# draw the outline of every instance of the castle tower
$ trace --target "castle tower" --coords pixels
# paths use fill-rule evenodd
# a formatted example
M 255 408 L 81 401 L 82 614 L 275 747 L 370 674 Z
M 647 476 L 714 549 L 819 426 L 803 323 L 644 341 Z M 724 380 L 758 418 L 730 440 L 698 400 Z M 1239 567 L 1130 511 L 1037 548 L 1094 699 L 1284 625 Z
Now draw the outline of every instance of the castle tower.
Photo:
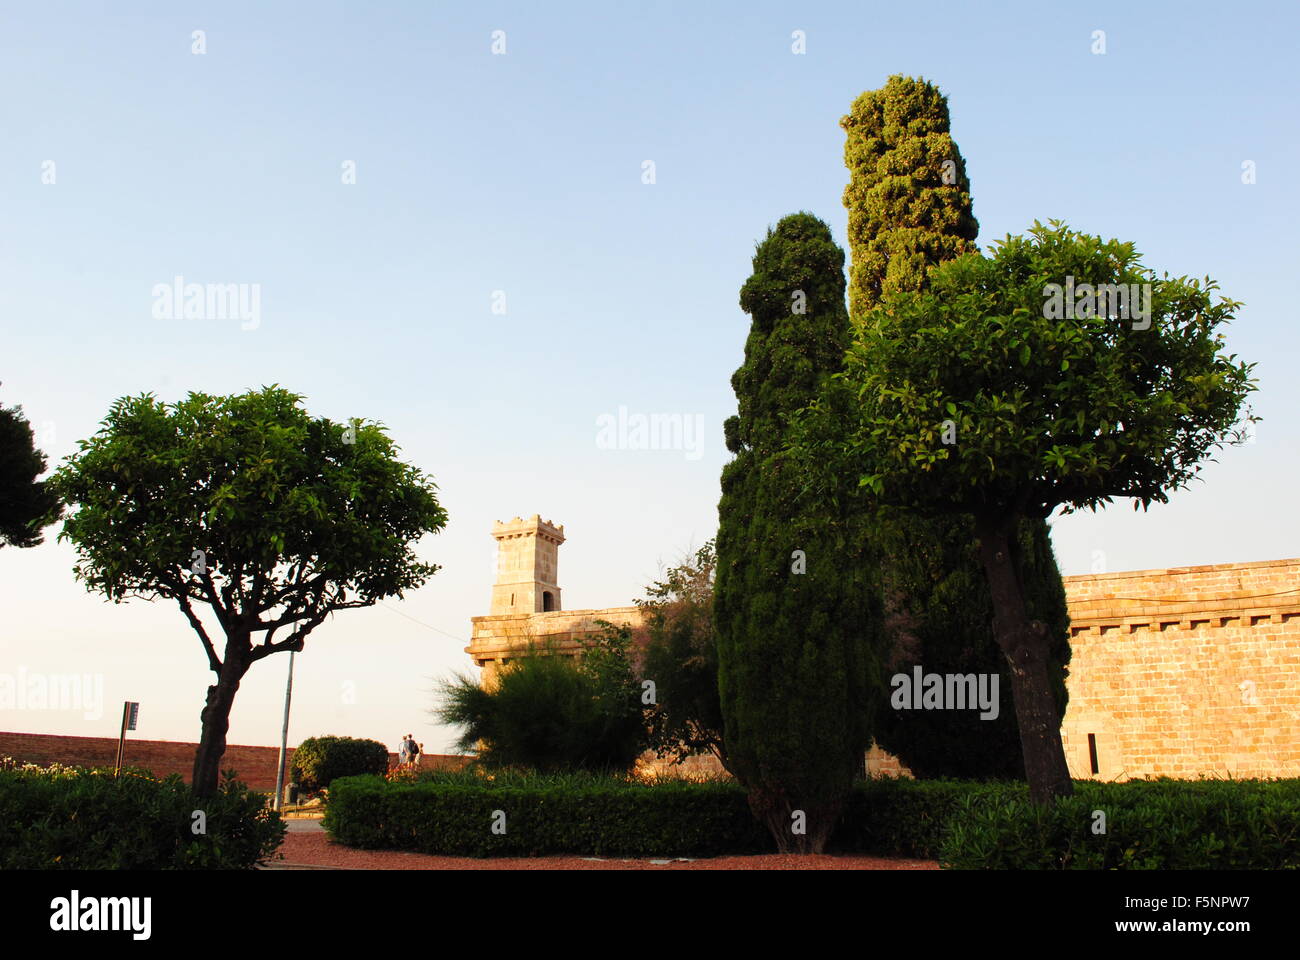
M 565 540 L 563 525 L 556 526 L 534 514 L 526 520 L 517 517 L 507 523 L 495 522 L 492 535 L 498 542 L 497 578 L 493 588 L 490 615 L 533 613 L 561 610 L 560 589 L 557 584 L 558 548 Z

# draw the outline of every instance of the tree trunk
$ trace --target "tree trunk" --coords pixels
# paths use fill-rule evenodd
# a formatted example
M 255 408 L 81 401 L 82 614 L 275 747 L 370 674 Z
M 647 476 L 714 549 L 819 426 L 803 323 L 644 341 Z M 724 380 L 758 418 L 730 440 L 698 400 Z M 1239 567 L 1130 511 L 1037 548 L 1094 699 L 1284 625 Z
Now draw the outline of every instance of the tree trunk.
M 231 709 L 242 679 L 249 666 L 234 642 L 227 644 L 225 661 L 219 674 L 217 684 L 208 688 L 206 704 L 201 714 L 202 733 L 193 768 L 191 789 L 195 796 L 200 798 L 213 796 L 217 792 L 220 772 L 220 765 L 225 749 Z
M 788 800 L 767 799 L 759 790 L 751 790 L 749 796 L 750 807 L 757 819 L 769 829 L 781 854 L 819 854 L 823 853 L 843 810 L 843 803 L 819 804 L 795 804 Z M 797 811 L 803 814 L 798 822 L 794 815 Z M 796 825 L 804 831 L 796 834 Z
M 1040 621 L 1030 621 L 1027 614 L 1017 554 L 1013 547 L 1016 525 L 1016 516 L 976 517 L 976 529 L 980 555 L 989 583 L 993 605 L 995 639 L 1010 664 L 1013 696 L 1031 802 L 1043 806 L 1050 805 L 1056 797 L 1069 796 L 1074 791 L 1066 762 L 1048 668 L 1048 642 L 1046 626 Z

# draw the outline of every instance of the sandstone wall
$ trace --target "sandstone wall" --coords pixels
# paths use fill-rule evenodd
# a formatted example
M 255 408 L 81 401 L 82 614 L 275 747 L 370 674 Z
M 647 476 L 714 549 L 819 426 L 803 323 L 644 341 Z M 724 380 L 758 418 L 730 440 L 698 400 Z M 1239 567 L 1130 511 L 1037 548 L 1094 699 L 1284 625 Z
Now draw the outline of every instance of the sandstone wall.
M 1070 772 L 1077 778 L 1119 779 L 1146 776 L 1197 777 L 1300 776 L 1300 559 L 1126 572 L 1064 578 L 1070 610 L 1073 656 L 1068 683 L 1070 701 L 1062 727 Z M 1094 774 L 1089 734 L 1095 746 L 1097 770 Z

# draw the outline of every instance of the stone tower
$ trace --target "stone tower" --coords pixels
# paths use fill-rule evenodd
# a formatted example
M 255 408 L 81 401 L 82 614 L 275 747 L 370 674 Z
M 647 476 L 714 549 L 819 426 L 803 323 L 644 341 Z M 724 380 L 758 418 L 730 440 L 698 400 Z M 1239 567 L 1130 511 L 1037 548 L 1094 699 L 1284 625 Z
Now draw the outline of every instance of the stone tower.
M 534 514 L 526 520 L 517 517 L 507 523 L 495 522 L 492 535 L 498 542 L 497 576 L 493 588 L 490 615 L 538 613 L 561 610 L 561 593 L 557 584 L 558 548 L 565 540 L 563 525 L 556 526 Z

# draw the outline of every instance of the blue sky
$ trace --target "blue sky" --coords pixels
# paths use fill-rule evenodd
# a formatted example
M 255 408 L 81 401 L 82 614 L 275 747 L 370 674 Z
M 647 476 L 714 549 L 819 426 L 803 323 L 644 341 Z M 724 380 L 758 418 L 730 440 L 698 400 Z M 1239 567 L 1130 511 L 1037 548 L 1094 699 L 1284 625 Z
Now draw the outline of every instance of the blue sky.
M 192 389 L 225 394 L 276 382 L 302 393 L 314 415 L 382 420 L 411 460 L 436 477 L 452 523 L 420 551 L 445 568 L 424 588 L 383 608 L 343 612 L 315 632 L 298 664 L 291 740 L 331 732 L 394 741 L 410 729 L 436 753 L 452 736 L 429 722 L 433 678 L 468 669 L 469 617 L 486 612 L 493 573 L 492 521 L 537 513 L 566 527 L 559 574 L 567 609 L 629 604 L 661 568 L 715 533 L 723 419 L 735 409 L 728 378 L 741 361 L 748 322 L 736 303 L 756 240 L 785 213 L 812 210 L 844 241 L 842 116 L 855 96 L 897 73 L 925 76 L 949 95 L 954 136 L 966 160 L 983 244 L 1047 218 L 1135 243 L 1152 269 L 1213 278 L 1244 307 L 1229 334 L 1230 349 L 1258 365 L 1258 442 L 1223 452 L 1198 485 L 1145 515 L 1124 505 L 1054 523 L 1055 548 L 1065 574 L 1300 556 L 1292 477 L 1300 470 L 1295 303 L 1300 143 L 1292 98 L 1296 5 L 1092 4 L 1078 10 L 1027 4 L 690 3 L 34 4 L 0 10 L 0 403 L 22 403 L 53 461 L 94 430 L 115 397 L 149 391 L 174 401 Z M 49 539 L 38 549 L 0 551 L 0 671 L 103 675 L 105 716 L 89 720 L 77 711 L 0 709 L 0 729 L 112 736 L 122 699 L 142 701 L 140 738 L 195 739 L 208 674 L 199 644 L 176 609 L 160 604 L 105 605 L 72 580 L 72 550 Z M 254 330 L 235 319 L 156 320 L 151 290 L 179 276 L 199 284 L 258 284 L 261 312 Z M 620 410 L 703 418 L 699 451 L 601 449 L 596 421 Z M 259 663 L 242 686 L 232 719 L 231 743 L 277 743 L 285 661 Z M 793 30 L 806 32 L 806 54 L 791 52 Z M 506 55 L 492 54 L 494 30 L 505 31 Z M 193 54 L 193 31 L 205 31 L 206 53 Z M 1093 31 L 1104 30 L 1106 53 L 1093 54 Z M 1256 183 L 1242 183 L 1243 162 L 1254 162 Z

